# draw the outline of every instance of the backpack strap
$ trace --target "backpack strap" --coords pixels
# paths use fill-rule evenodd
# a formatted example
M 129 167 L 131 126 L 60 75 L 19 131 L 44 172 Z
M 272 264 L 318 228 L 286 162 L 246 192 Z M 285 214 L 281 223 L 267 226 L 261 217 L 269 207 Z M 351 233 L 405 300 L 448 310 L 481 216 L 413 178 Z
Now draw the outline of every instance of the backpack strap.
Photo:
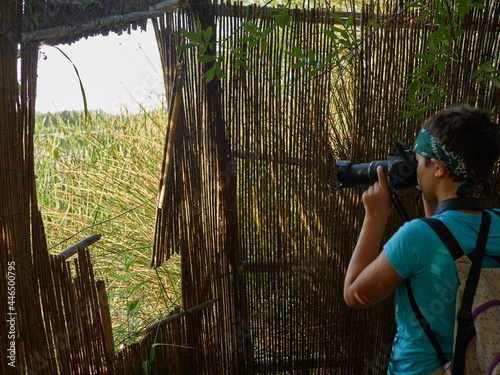
M 440 238 L 447 248 L 454 260 L 455 261 L 464 255 L 463 251 L 458 243 L 455 238 L 449 230 L 440 220 L 433 218 L 422 218 L 421 220 L 425 222 L 434 229 L 436 233 Z M 483 254 L 486 256 L 493 259 L 500 264 L 500 256 L 496 256 L 487 254 Z M 500 212 L 493 210 L 487 210 L 487 212 L 492 212 L 500 217 Z
M 440 345 L 429 324 L 421 312 L 416 302 L 409 279 L 406 279 L 406 285 L 410 304 L 415 315 L 418 321 L 436 352 L 438 356 L 441 366 L 444 366 L 448 361 Z M 433 218 L 425 218 L 420 220 L 422 220 L 428 224 L 436 233 L 448 249 L 454 260 L 458 259 L 464 254 L 462 249 L 450 231 L 440 220 Z
M 449 229 L 439 219 L 431 218 L 424 218 L 420 220 L 425 222 L 434 230 L 446 247 L 450 253 L 454 261 L 455 261 L 465 254 L 464 253 L 461 247 Z
M 410 281 L 408 278 L 406 281 L 406 285 L 408 293 L 408 297 L 413 311 L 420 325 L 421 326 L 436 352 L 438 356 L 441 366 L 445 366 L 448 361 L 440 345 L 429 324 L 426 320 L 419 308 L 417 304 L 411 287 Z
M 457 313 L 457 320 L 458 324 L 453 365 L 453 375 L 459 375 L 463 374 L 465 363 L 465 356 L 468 340 L 468 334 L 472 321 L 472 306 L 473 300 L 480 274 L 491 219 L 490 215 L 483 211 L 481 220 L 481 224 L 475 250 L 469 256 L 473 264 L 466 282 L 461 308 Z M 423 218 L 422 220 L 428 224 L 436 233 L 448 250 L 454 261 L 455 261 L 465 254 L 461 247 L 449 229 L 440 220 L 433 218 Z M 408 292 L 408 297 L 413 311 L 418 321 L 435 350 L 442 366 L 448 362 L 438 341 L 417 305 L 410 283 L 408 278 L 406 283 Z M 495 212 L 499 217 L 500 213 Z
M 464 289 L 462 303 L 460 309 L 457 313 L 457 320 L 458 324 L 456 337 L 453 370 L 454 375 L 462 375 L 465 367 L 465 359 L 467 347 L 469 331 L 473 322 L 472 313 L 472 308 L 474 296 L 480 276 L 484 254 L 486 244 L 491 220 L 491 216 L 487 213 L 483 211 L 481 221 L 478 237 L 475 250 L 469 256 L 472 262 L 468 277 Z

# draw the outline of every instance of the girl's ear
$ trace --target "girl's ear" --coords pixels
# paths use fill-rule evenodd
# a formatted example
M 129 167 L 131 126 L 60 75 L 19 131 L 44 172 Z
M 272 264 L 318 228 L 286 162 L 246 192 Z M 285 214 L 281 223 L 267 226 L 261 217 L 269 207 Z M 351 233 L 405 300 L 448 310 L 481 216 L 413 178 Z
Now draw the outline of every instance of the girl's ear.
M 445 176 L 448 172 L 448 171 L 438 159 L 432 158 L 431 161 L 433 163 L 434 173 L 435 177 L 439 178 Z

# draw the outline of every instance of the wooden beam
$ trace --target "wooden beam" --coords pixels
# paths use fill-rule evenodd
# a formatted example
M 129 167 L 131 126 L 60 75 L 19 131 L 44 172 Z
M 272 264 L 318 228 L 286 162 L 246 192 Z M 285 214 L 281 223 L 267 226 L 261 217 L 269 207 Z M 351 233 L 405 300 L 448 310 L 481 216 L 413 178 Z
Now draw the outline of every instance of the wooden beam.
M 161 14 L 174 8 L 185 2 L 185 0 L 164 0 L 150 5 L 149 10 L 118 15 L 109 16 L 77 24 L 65 25 L 44 29 L 35 30 L 31 32 L 27 32 L 19 34 L 12 35 L 11 40 L 18 43 L 25 43 L 48 40 L 65 36 L 75 35 L 79 33 L 91 30 L 96 30 L 102 27 L 110 27 L 121 24 L 134 22 L 145 19 L 159 17 Z
M 96 30 L 102 27 L 110 27 L 126 23 L 132 23 L 140 20 L 158 17 L 162 14 L 188 2 L 185 0 L 162 0 L 150 5 L 147 11 L 134 12 L 121 15 L 117 15 L 109 16 L 94 20 L 85 22 L 79 24 L 65 25 L 44 29 L 40 29 L 29 32 L 11 35 L 10 39 L 17 43 L 27 43 L 35 41 L 43 41 L 61 37 L 74 35 L 85 31 Z M 257 19 L 270 12 L 267 7 L 262 7 L 256 13 L 247 15 L 248 17 Z M 335 12 L 341 19 L 346 20 L 350 14 L 349 12 Z M 291 20 L 294 20 L 294 13 L 305 12 L 300 9 L 291 9 L 290 14 Z M 320 11 L 316 10 L 318 16 L 326 17 L 327 11 Z M 360 14 L 355 12 L 355 24 L 359 25 Z M 248 14 L 253 7 L 244 6 Z M 338 22 L 332 19 L 333 24 Z M 221 5 L 216 5 L 216 7 L 221 7 Z
M 89 237 L 88 237 L 69 247 L 65 250 L 58 254 L 57 253 L 57 257 L 64 258 L 62 259 L 66 260 L 75 254 L 78 250 L 78 248 L 84 248 L 89 246 L 93 244 L 98 241 L 101 237 L 101 235 L 99 234 L 95 234 Z
M 135 333 L 136 336 L 143 335 L 149 332 L 151 332 L 157 329 L 165 324 L 170 323 L 184 316 L 198 312 L 209 306 L 213 305 L 214 303 L 218 301 L 218 297 L 213 299 L 209 300 L 193 307 L 187 309 L 175 314 L 168 316 L 160 321 L 149 326 L 145 328 L 140 331 Z

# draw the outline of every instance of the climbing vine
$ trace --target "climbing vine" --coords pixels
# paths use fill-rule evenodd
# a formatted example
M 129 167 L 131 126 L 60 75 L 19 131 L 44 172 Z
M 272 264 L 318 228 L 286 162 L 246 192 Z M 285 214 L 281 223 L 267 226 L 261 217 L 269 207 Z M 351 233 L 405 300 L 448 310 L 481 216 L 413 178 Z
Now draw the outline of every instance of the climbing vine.
M 484 0 L 432 0 L 428 2 L 419 0 L 406 4 L 406 10 L 417 10 L 421 13 L 417 21 L 433 30 L 426 39 L 423 53 L 414 55 L 420 64 L 406 77 L 410 80 L 406 90 L 406 96 L 401 99 L 408 109 L 402 115 L 407 118 L 414 117 L 419 119 L 430 109 L 441 106 L 443 101 L 451 95 L 446 86 L 438 83 L 438 76 L 449 73 L 455 52 L 453 48 L 458 40 L 466 32 L 462 27 L 464 17 L 474 9 L 485 9 Z M 267 41 L 268 37 L 282 28 L 290 28 L 289 8 L 280 5 L 269 12 L 274 23 L 269 27 L 261 27 L 249 20 L 241 26 L 245 35 L 232 43 L 228 43 L 228 48 L 218 48 L 219 52 L 214 53 L 213 31 L 211 27 L 203 30 L 200 21 L 197 22 L 194 33 L 181 28 L 181 32 L 189 42 L 180 47 L 179 52 L 191 48 L 197 48 L 197 58 L 202 63 L 212 63 L 203 78 L 208 82 L 215 78 L 222 79 L 226 78 L 221 67 L 226 55 L 231 55 L 234 62 L 234 69 L 250 70 L 246 51 L 258 47 L 263 53 L 268 45 Z M 357 57 L 357 52 L 361 43 L 359 26 L 356 25 L 354 13 L 350 13 L 347 18 L 342 18 L 334 12 L 329 13 L 336 23 L 322 31 L 330 40 L 331 51 L 320 53 L 312 49 L 304 49 L 294 45 L 291 50 L 284 52 L 293 59 L 290 68 L 303 71 L 305 75 L 312 77 L 327 69 L 342 69 L 354 62 Z M 472 61 L 475 68 L 470 78 L 478 83 L 488 80 L 500 89 L 500 69 L 494 65 L 492 60 L 487 61 Z M 368 27 L 372 29 L 371 35 L 384 26 L 371 22 Z

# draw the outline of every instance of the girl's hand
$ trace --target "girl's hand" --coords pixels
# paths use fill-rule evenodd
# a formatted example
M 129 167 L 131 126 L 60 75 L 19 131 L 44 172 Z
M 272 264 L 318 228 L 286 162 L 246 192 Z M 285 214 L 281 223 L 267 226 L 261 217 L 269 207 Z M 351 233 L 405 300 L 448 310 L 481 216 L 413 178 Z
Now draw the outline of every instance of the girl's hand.
M 392 194 L 388 186 L 382 167 L 377 167 L 378 180 L 375 184 L 371 186 L 363 193 L 362 198 L 366 213 L 366 215 L 377 219 L 378 220 L 387 220 L 391 213 L 393 204 L 392 199 Z

